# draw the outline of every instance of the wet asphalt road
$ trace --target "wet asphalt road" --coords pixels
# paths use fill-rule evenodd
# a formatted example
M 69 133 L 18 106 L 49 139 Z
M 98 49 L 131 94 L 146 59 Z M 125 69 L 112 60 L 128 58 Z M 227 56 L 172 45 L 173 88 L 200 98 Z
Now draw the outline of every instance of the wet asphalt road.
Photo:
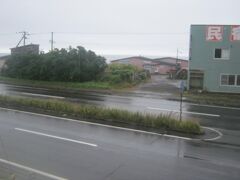
M 52 174 L 70 179 L 239 179 L 240 175 L 240 131 L 240 109 L 236 108 L 227 108 L 183 103 L 184 116 L 189 119 L 195 119 L 205 126 L 212 127 L 218 130 L 223 134 L 222 138 L 212 142 L 193 141 L 183 140 L 120 130 L 92 125 L 40 117 L 25 114 L 2 110 L 0 112 L 1 159 L 5 159 Z M 67 92 L 58 92 L 46 89 L 17 86 L 0 84 L 0 90 L 1 94 L 35 97 L 40 98 L 53 98 L 80 103 L 119 108 L 135 111 L 158 113 L 169 113 L 178 116 L 179 102 L 166 100 L 165 94 L 151 93 L 143 91 L 113 95 L 85 92 L 65 93 Z M 1 163 L 0 172 L 11 170 L 20 173 L 20 179 L 33 179 L 32 176 L 36 179 L 48 179 L 44 176 L 14 167 Z M 81 144 L 78 144 L 17 130 L 13 128 L 19 128 L 77 140 L 89 142 L 99 146 L 93 147 Z
M 105 107 L 124 109 L 131 111 L 137 111 L 142 112 L 160 114 L 158 113 L 170 114 L 173 116 L 179 117 L 179 110 L 180 104 L 178 101 L 174 101 L 166 100 L 166 97 L 169 97 L 169 94 L 167 95 L 163 93 L 152 93 L 145 91 L 138 91 L 134 93 L 126 93 L 111 95 L 102 94 L 83 91 L 71 92 L 63 92 L 40 88 L 30 88 L 28 87 L 0 84 L 0 93 L 2 94 L 22 96 L 26 97 L 49 98 L 54 98 L 73 102 L 78 103 L 98 105 L 98 106 Z M 223 139 L 224 143 L 228 143 L 237 144 L 240 146 L 239 136 L 240 138 L 240 108 L 236 108 L 212 106 L 203 105 L 188 103 L 183 103 L 183 117 L 187 119 L 192 119 L 200 122 L 202 126 L 212 127 L 217 129 L 224 133 L 225 135 Z M 230 141 L 225 142 L 224 138 L 231 139 Z
M 49 177 L 54 175 L 56 179 L 89 180 L 127 180 L 131 179 L 144 180 L 157 180 L 161 179 L 168 180 L 187 180 L 198 179 L 196 180 L 214 179 L 218 180 L 223 179 L 239 179 L 240 175 L 240 148 L 238 147 L 199 141 L 192 141 L 155 135 L 139 132 L 135 132 L 92 124 L 72 122 L 56 118 L 38 116 L 29 114 L 0 109 L 0 171 L 2 175 L 12 172 L 16 175 L 17 179 L 54 179 Z M 27 167 L 33 168 L 30 170 L 26 170 L 6 163 L 2 163 L 3 160 Z

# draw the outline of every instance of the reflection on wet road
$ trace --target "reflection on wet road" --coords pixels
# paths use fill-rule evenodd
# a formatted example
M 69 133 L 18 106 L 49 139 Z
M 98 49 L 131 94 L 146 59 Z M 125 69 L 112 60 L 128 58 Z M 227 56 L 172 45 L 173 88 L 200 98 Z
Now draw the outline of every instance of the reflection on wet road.
M 81 124 L 73 122 L 66 122 L 62 120 L 23 114 L 19 113 L 11 113 L 1 110 L 0 123 L 0 137 L 1 143 L 0 150 L 0 160 L 5 161 L 7 156 L 10 163 L 13 162 L 33 167 L 33 171 L 40 170 L 40 174 L 32 172 L 35 179 L 45 179 L 52 174 L 62 177 L 67 177 L 73 179 L 79 178 L 79 172 L 84 179 L 99 179 L 99 176 L 104 177 L 110 174 L 110 178 L 124 179 L 144 179 L 151 177 L 151 179 L 159 179 L 159 171 L 164 179 L 196 179 L 205 179 L 205 177 L 211 177 L 210 179 L 236 179 L 239 177 L 240 161 L 240 145 L 239 141 L 240 135 L 239 131 L 240 127 L 240 109 L 236 108 L 225 108 L 187 103 L 183 103 L 183 116 L 188 119 L 193 119 L 199 121 L 202 125 L 216 128 L 223 133 L 223 137 L 218 141 L 211 142 L 193 141 L 126 131 L 86 124 Z M 103 107 L 117 108 L 156 114 L 163 113 L 169 114 L 178 117 L 179 113 L 179 102 L 167 100 L 164 94 L 139 92 L 133 93 L 124 93 L 112 95 L 81 91 L 74 91 L 68 92 L 51 90 L 42 88 L 37 88 L 0 84 L 0 94 L 39 98 L 50 98 L 63 100 L 85 104 L 91 104 Z M 91 149 L 83 146 L 76 148 L 75 142 L 81 141 L 93 144 L 97 144 L 97 148 Z M 30 173 L 25 169 L 21 169 L 23 180 L 25 175 Z M 11 167 L 13 171 L 17 172 L 21 171 L 16 167 Z M 0 170 L 2 173 L 6 165 L 1 164 Z M 44 175 L 44 172 L 48 172 L 44 178 L 40 177 Z M 116 173 L 111 174 L 115 167 Z M 135 169 L 139 173 L 133 173 Z M 189 172 L 188 174 L 182 173 L 187 171 Z
M 69 92 L 57 91 L 41 88 L 34 88 L 19 86 L 8 85 L 4 84 L 0 84 L 0 93 L 2 94 L 11 95 L 26 96 L 42 98 L 51 98 L 62 99 L 73 102 L 77 103 L 90 104 L 97 105 L 102 107 L 117 108 L 124 109 L 132 111 L 137 111 L 156 114 L 163 113 L 170 114 L 177 117 L 179 116 L 179 109 L 180 103 L 176 101 L 172 101 L 165 99 L 165 97 L 160 94 L 135 93 L 127 93 L 115 95 L 109 95 L 97 93 L 88 92 L 84 91 L 79 91 Z M 193 119 L 198 121 L 204 126 L 214 127 L 219 128 L 231 130 L 236 130 L 240 129 L 240 108 L 224 108 L 213 106 L 204 106 L 195 104 L 187 103 L 183 103 L 183 116 L 187 119 Z
M 29 174 L 33 175 L 34 179 L 54 179 L 49 177 L 53 176 L 57 179 L 90 179 L 94 180 L 105 179 L 137 179 L 142 180 L 149 179 L 153 180 L 164 179 L 173 179 L 188 180 L 197 179 L 202 180 L 211 179 L 238 179 L 240 175 L 240 148 L 238 147 L 199 141 L 186 140 L 170 137 L 114 128 L 93 124 L 69 121 L 57 118 L 48 117 L 1 109 L 0 112 L 0 162 L 7 160 L 9 166 L 0 163 L 0 172 L 14 171 L 18 179 L 30 179 Z M 16 164 L 24 165 L 25 169 L 17 167 Z
M 23 96 L 23 97 L 46 98 L 51 98 L 69 101 L 76 103 L 97 105 L 97 106 L 113 108 L 125 109 L 131 111 L 137 111 L 145 113 L 151 113 L 156 114 L 163 113 L 174 116 L 179 117 L 179 109 L 180 103 L 177 101 L 171 101 L 167 99 L 164 93 L 153 93 L 141 91 L 125 93 L 120 93 L 112 95 L 93 92 L 81 91 L 61 91 L 51 90 L 43 88 L 34 88 L 22 86 L 16 86 L 12 85 L 0 84 L 0 94 Z M 199 121 L 201 125 L 214 128 L 218 130 L 223 134 L 222 138 L 217 140 L 220 143 L 240 146 L 240 140 L 239 142 L 240 134 L 240 108 L 229 108 L 214 106 L 203 105 L 188 103 L 183 103 L 183 118 L 188 119 Z

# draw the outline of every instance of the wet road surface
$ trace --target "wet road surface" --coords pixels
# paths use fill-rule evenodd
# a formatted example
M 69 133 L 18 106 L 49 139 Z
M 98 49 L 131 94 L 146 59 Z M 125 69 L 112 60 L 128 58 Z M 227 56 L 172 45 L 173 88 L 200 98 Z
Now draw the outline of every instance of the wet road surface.
M 131 111 L 135 111 L 158 114 L 160 113 L 169 114 L 173 116 L 179 117 L 179 111 L 180 103 L 177 101 L 173 101 L 167 100 L 165 95 L 161 93 L 150 93 L 142 91 L 135 93 L 126 93 L 113 95 L 109 95 L 97 93 L 82 91 L 70 92 L 58 91 L 40 88 L 33 88 L 21 86 L 8 85 L 4 84 L 0 84 L 0 92 L 1 94 L 22 96 L 26 97 L 45 98 L 51 98 L 69 101 L 77 103 L 97 105 L 103 107 L 115 108 L 124 109 Z M 225 138 L 229 139 L 231 136 L 231 143 L 234 143 L 240 145 L 239 139 L 240 135 L 240 108 L 223 107 L 215 106 L 203 105 L 188 103 L 183 103 L 183 117 L 187 119 L 192 119 L 200 122 L 201 125 L 204 126 L 216 128 L 223 132 L 225 135 L 223 139 Z
M 0 137 L 1 142 L 0 172 L 5 172 L 13 171 L 19 174 L 20 179 L 53 179 L 45 176 L 41 172 L 48 172 L 49 174 L 70 179 L 159 179 L 160 176 L 163 179 L 239 179 L 240 158 L 239 154 L 240 148 L 240 108 L 236 108 L 201 105 L 188 103 L 183 103 L 183 116 L 188 119 L 193 119 L 199 121 L 201 125 L 211 127 L 221 132 L 224 135 L 219 139 L 210 142 L 196 141 L 189 141 L 182 139 L 178 139 L 121 130 L 87 124 L 68 122 L 62 120 L 23 114 L 4 110 L 0 111 L 0 120 L 1 126 Z M 126 109 L 132 111 L 138 111 L 158 114 L 163 113 L 179 116 L 179 102 L 166 100 L 169 94 L 144 91 L 140 91 L 111 95 L 81 91 L 70 92 L 57 91 L 41 88 L 34 88 L 19 86 L 0 84 L 0 94 L 13 95 L 26 97 L 43 98 L 50 98 L 69 101 L 77 103 L 90 104 L 107 107 Z M 34 169 L 31 171 L 10 165 L 3 162 L 1 160 L 7 160 Z M 78 141 L 90 143 L 97 146 L 89 146 Z M 41 174 L 31 172 L 35 170 L 39 170 Z
M 240 175 L 240 147 L 231 146 L 200 141 L 191 141 L 182 139 L 167 137 L 145 133 L 113 128 L 94 124 L 75 122 L 44 116 L 40 116 L 8 110 L 0 109 L 0 172 L 3 173 L 15 172 L 17 179 L 59 179 L 110 180 L 120 179 L 123 180 L 135 179 L 142 180 L 177 179 L 188 180 L 197 179 L 201 180 L 208 179 L 239 179 Z

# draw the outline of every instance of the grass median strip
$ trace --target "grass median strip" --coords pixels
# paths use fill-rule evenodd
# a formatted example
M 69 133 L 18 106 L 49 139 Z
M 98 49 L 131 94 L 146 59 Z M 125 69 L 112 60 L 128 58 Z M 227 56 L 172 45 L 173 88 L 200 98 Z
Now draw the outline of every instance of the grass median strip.
M 236 94 L 218 93 L 206 93 L 208 92 L 201 93 L 197 93 L 187 92 L 183 94 L 185 95 L 184 96 L 187 100 L 188 101 L 194 103 L 204 104 L 209 105 L 223 106 L 232 107 L 240 107 L 240 103 L 239 98 L 240 100 L 240 94 Z
M 156 129 L 168 131 L 174 131 L 191 134 L 201 134 L 202 130 L 198 122 L 189 120 L 180 121 L 174 118 L 169 115 L 165 115 L 161 114 L 159 115 L 147 114 L 149 113 L 132 112 L 125 110 L 113 109 L 109 108 L 105 108 L 89 105 L 83 105 L 66 102 L 58 100 L 42 100 L 38 99 L 17 97 L 0 95 L 0 102 L 2 106 L 8 106 L 23 107 L 21 108 L 27 107 L 44 110 L 44 111 L 53 112 L 59 114 L 64 114 L 71 117 L 80 118 L 92 119 L 115 123 L 141 127 L 146 128 Z

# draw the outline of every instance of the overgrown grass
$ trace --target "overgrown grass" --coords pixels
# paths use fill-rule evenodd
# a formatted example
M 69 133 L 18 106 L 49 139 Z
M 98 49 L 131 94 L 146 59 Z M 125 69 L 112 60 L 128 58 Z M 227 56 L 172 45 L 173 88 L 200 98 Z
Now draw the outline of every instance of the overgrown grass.
M 2 82 L 15 85 L 21 85 L 26 86 L 43 88 L 56 89 L 60 90 L 63 89 L 83 90 L 85 89 L 88 90 L 125 90 L 125 89 L 134 87 L 137 84 L 132 83 L 124 82 L 117 84 L 112 83 L 108 82 L 99 81 L 81 82 L 67 82 L 47 81 L 32 80 L 22 79 L 12 78 L 1 76 L 0 77 L 0 82 Z
M 84 105 L 74 104 L 72 103 L 54 100 L 42 100 L 30 98 L 24 98 L 8 96 L 0 96 L 0 103 L 6 106 L 29 107 L 43 110 L 47 111 L 51 111 L 60 114 L 64 114 L 68 115 L 72 117 L 81 118 L 94 119 L 98 120 L 109 121 L 121 124 L 124 124 L 146 128 L 150 128 L 169 131 L 176 131 L 184 133 L 197 134 L 202 133 L 200 126 L 197 122 L 188 120 L 184 121 L 180 121 L 169 116 L 165 115 L 159 115 L 145 114 L 137 112 L 132 112 L 124 110 L 106 108 L 96 107 L 98 106 Z
M 240 107 L 240 94 L 236 94 L 218 93 L 209 93 L 203 92 L 205 93 L 198 93 L 188 92 L 183 95 L 188 99 L 186 100 L 196 103 L 203 104 L 214 105 L 225 106 Z
M 0 81 L 3 82 L 18 85 L 24 85 L 34 87 L 52 88 L 57 89 L 99 89 L 106 90 L 114 88 L 110 83 L 106 82 L 94 82 L 94 81 L 78 83 L 80 82 L 65 82 L 47 81 L 32 80 L 22 79 L 12 78 L 0 76 Z

